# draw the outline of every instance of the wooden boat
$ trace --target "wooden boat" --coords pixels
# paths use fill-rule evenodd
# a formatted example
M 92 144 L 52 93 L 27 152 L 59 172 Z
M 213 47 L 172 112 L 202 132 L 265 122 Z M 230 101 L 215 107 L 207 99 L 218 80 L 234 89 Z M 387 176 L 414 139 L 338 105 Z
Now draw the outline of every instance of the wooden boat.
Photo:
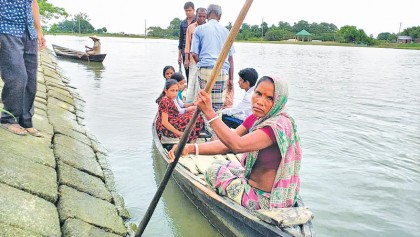
M 240 155 L 229 154 L 224 156 L 220 155 L 214 156 L 200 156 L 190 155 L 187 157 L 181 157 L 173 172 L 171 177 L 178 185 L 184 193 L 198 209 L 219 232 L 224 236 L 250 236 L 254 237 L 261 236 L 282 236 L 286 237 L 295 236 L 315 236 L 311 219 L 304 224 L 287 227 L 283 227 L 277 222 L 275 222 L 279 225 L 273 224 L 272 219 L 265 216 L 262 219 L 260 213 L 251 211 L 243 207 L 227 197 L 221 196 L 211 189 L 204 180 L 203 170 L 209 163 L 213 159 L 227 159 L 233 162 L 239 162 Z M 166 166 L 168 163 L 168 152 L 177 141 L 175 140 L 162 142 L 159 138 L 156 131 L 155 122 L 153 124 L 153 135 L 154 143 L 160 154 L 159 160 Z M 303 208 L 303 203 L 300 197 L 297 206 Z M 196 142 L 204 142 L 207 138 L 201 137 Z
M 87 56 L 84 52 L 71 49 L 52 44 L 53 48 L 54 51 L 56 55 L 62 57 L 69 58 L 86 61 L 103 62 L 106 56 L 106 54 L 91 55 Z M 84 54 L 80 57 L 77 55 L 82 55 L 80 54 Z

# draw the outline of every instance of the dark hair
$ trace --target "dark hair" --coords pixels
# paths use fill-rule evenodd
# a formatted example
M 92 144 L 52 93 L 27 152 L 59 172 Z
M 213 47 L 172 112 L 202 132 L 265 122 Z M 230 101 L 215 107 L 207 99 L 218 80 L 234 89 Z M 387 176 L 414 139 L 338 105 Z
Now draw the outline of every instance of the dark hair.
M 175 73 L 175 68 L 173 66 L 167 65 L 169 66 L 165 66 L 163 69 L 163 76 L 165 79 L 165 73 L 168 69 L 172 69 Z
M 191 7 L 193 10 L 194 8 L 194 3 L 192 2 L 186 2 L 184 5 L 184 10 L 185 10 Z
M 178 82 L 179 82 L 185 79 L 186 78 L 182 75 L 183 74 L 179 72 L 175 72 L 171 77 L 171 79 L 173 79 L 177 81 Z
M 166 80 L 165 84 L 164 89 L 160 95 L 156 100 L 156 104 L 157 102 L 159 105 L 160 100 L 166 95 L 165 92 L 165 90 L 167 90 L 174 85 L 177 85 L 178 82 L 176 80 L 172 79 L 167 79 L 169 80 Z
M 256 88 L 261 82 L 265 81 L 269 81 L 274 84 L 274 80 L 270 77 L 268 76 L 264 76 L 260 78 L 256 84 Z
M 258 78 L 258 74 L 256 70 L 253 68 L 246 68 L 239 71 L 238 74 L 244 81 L 248 81 L 250 85 L 250 87 L 253 87 L 256 83 Z
M 196 13 L 198 16 L 198 13 L 202 11 L 207 13 L 207 9 L 202 7 L 200 7 L 196 9 Z

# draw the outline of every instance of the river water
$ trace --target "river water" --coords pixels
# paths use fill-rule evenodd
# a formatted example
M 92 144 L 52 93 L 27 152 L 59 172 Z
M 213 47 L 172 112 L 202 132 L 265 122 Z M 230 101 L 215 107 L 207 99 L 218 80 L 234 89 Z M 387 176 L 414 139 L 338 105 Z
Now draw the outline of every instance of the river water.
M 288 111 L 296 120 L 301 137 L 303 150 L 303 159 L 301 171 L 301 193 L 305 204 L 311 208 L 315 215 L 314 224 L 318 236 L 418 236 L 420 227 L 420 51 L 370 48 L 338 47 L 249 43 L 235 43 L 235 102 L 243 96 L 237 84 L 237 72 L 244 67 L 254 67 L 261 75 L 279 75 L 289 82 L 289 93 Z M 107 149 L 116 181 L 118 192 L 122 194 L 135 223 L 141 220 L 156 190 L 165 168 L 156 162 L 159 156 L 153 145 L 151 127 L 157 108 L 154 101 L 161 91 L 163 84 L 162 68 L 166 65 L 177 65 L 177 41 L 122 38 L 102 38 L 102 50 L 108 54 L 103 64 L 71 61 L 60 59 L 59 64 L 64 74 L 85 100 L 85 123 Z M 188 200 L 174 183 L 170 182 L 143 236 L 202 236 L 218 236 L 217 232 Z M 64 36 L 47 36 L 48 43 L 76 49 L 82 49 L 93 42 L 87 38 Z

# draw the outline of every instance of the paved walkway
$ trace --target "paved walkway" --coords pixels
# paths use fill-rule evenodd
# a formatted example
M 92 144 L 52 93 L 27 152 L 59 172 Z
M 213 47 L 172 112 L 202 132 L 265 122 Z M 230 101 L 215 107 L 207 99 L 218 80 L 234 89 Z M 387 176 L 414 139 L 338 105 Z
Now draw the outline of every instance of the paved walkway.
M 78 95 L 75 89 L 67 85 L 68 81 L 60 74 L 55 58 L 49 51 L 45 50 L 40 53 L 40 58 L 38 70 L 38 88 L 35 103 L 34 127 L 41 131 L 45 135 L 42 139 L 29 135 L 21 136 L 10 133 L 4 129 L 0 129 L 0 236 L 87 236 L 109 237 L 116 236 L 127 236 L 127 230 L 124 220 L 129 219 L 129 214 L 125 208 L 122 197 L 116 193 L 113 176 L 107 161 L 106 152 L 93 135 L 89 133 L 83 123 L 83 113 L 84 101 Z M 0 79 L 0 91 L 4 85 Z M 4 107 L 0 99 L 0 108 Z

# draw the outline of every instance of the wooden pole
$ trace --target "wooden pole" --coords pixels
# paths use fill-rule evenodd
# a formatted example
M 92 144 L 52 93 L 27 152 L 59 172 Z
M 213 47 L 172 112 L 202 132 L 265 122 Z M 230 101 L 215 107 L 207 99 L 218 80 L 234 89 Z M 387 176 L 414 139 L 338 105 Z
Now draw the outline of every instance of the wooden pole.
M 192 130 L 201 111 L 197 108 L 185 130 L 175 151 L 175 158 L 173 162 L 169 164 L 165 174 L 142 220 L 134 237 L 138 237 L 142 235 L 153 213 L 164 190 L 175 167 L 178 162 L 184 148 L 186 144 L 187 139 Z M 246 1 L 235 22 L 231 30 L 219 56 L 213 69 L 210 76 L 210 80 L 208 81 L 204 90 L 208 93 L 210 93 L 219 75 L 223 65 L 236 37 L 247 13 L 253 1 L 254 0 L 246 0 Z

